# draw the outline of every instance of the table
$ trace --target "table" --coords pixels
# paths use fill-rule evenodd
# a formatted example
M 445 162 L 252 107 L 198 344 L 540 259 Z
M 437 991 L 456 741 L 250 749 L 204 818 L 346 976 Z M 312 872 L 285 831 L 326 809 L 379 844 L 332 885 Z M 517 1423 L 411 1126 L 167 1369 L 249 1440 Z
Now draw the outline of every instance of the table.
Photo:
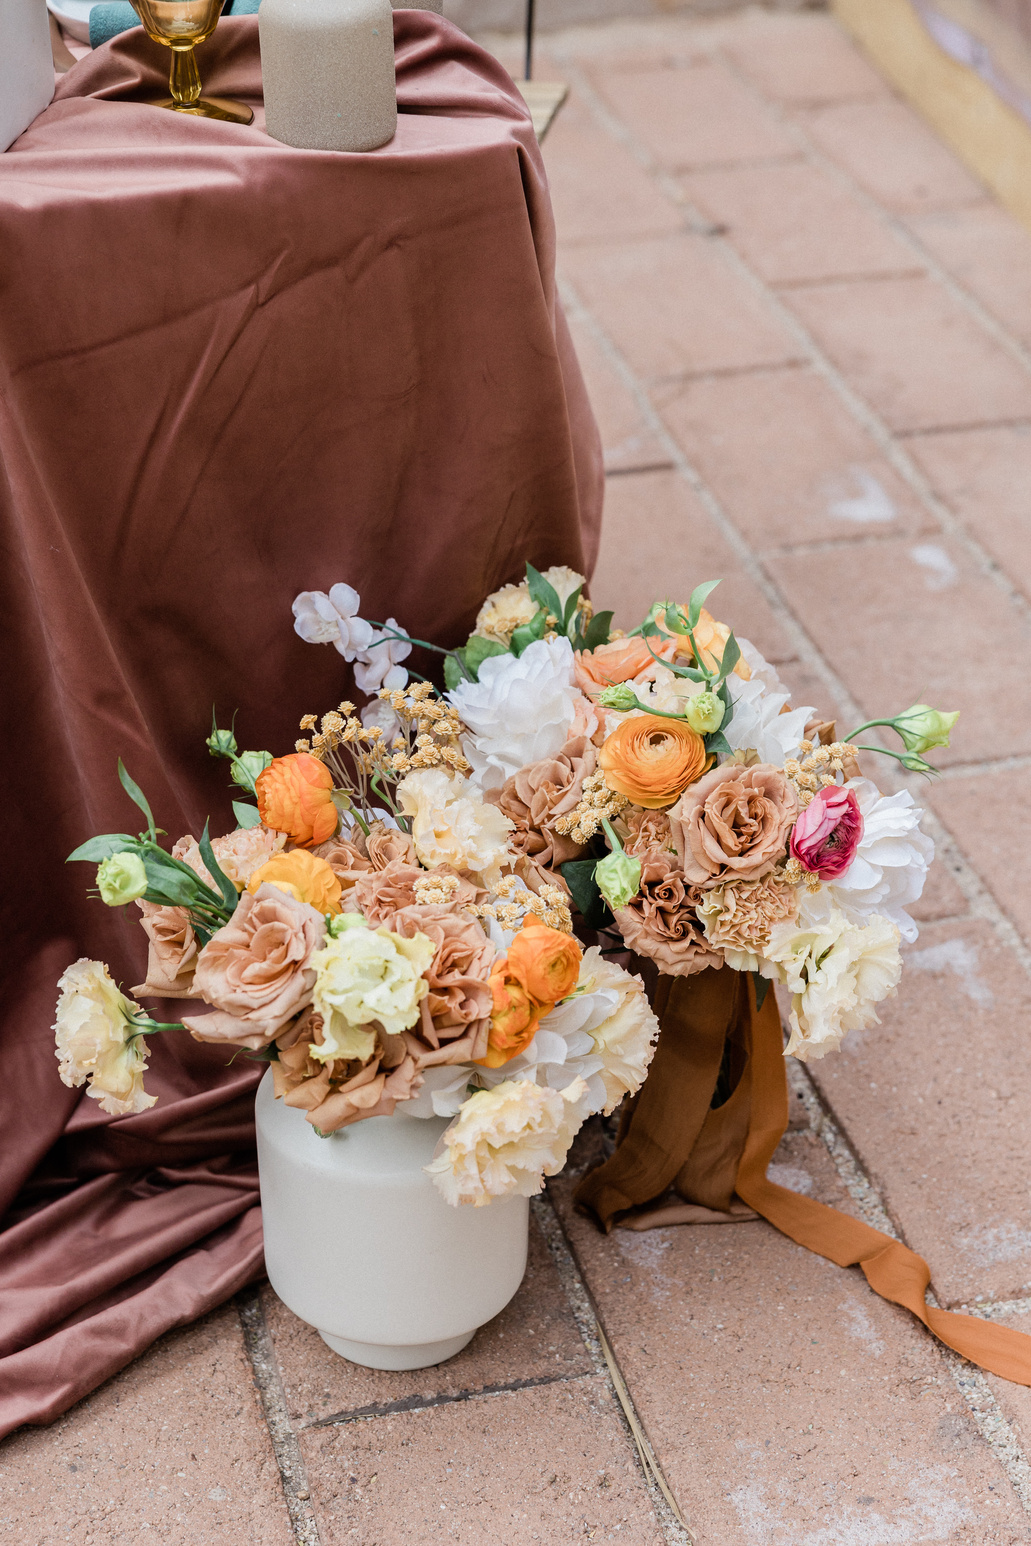
M 80 954 L 107 960 L 122 983 L 141 982 L 144 938 L 134 919 L 85 899 L 90 872 L 62 861 L 90 833 L 131 829 L 135 817 L 114 776 L 121 755 L 170 834 L 231 827 L 226 772 L 203 749 L 214 705 L 223 724 L 236 712 L 240 744 L 290 750 L 301 714 L 332 707 L 350 686 L 340 655 L 304 645 L 291 629 L 293 595 L 346 579 L 361 591 L 366 616 L 398 615 L 416 636 L 461 641 L 485 592 L 521 574 L 525 560 L 591 569 L 601 513 L 601 450 L 555 291 L 553 226 L 542 163 L 526 109 L 502 68 L 448 23 L 428 12 L 395 13 L 399 124 L 392 144 L 365 156 L 299 151 L 263 133 L 256 17 L 226 18 L 199 54 L 206 89 L 256 103 L 252 127 L 178 117 L 143 104 L 164 89 L 168 54 L 135 29 L 83 59 L 62 78 L 53 103 L 0 160 L 0 501 L 6 812 L 15 817 L 4 888 L 3 1144 L 0 1169 L 0 1433 L 21 1422 L 49 1420 L 164 1331 L 205 1311 L 261 1270 L 252 1145 L 253 1065 L 174 1035 L 156 1039 L 148 1083 L 160 1102 L 141 1116 L 114 1120 L 58 1082 L 50 1028 L 59 972 Z

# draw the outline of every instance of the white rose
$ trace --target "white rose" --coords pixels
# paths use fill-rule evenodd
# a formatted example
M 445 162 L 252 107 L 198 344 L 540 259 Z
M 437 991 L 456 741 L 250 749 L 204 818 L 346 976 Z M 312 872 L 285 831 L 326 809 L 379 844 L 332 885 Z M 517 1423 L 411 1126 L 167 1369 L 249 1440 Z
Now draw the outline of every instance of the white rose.
M 408 774 L 397 785 L 397 796 L 403 812 L 409 818 L 412 838 L 421 863 L 429 869 L 444 864 L 481 876 L 485 884 L 494 885 L 500 877 L 502 865 L 508 856 L 508 839 L 514 825 L 496 806 L 485 804 L 467 779 L 439 768 L 419 770 Z
M 877 913 L 898 926 L 902 939 L 909 944 L 917 939 L 918 927 L 905 909 L 920 898 L 934 853 L 934 841 L 918 828 L 922 813 L 909 792 L 904 790 L 890 796 L 883 796 L 871 780 L 863 778 L 850 780 L 847 785 L 857 796 L 864 824 L 861 840 L 848 871 L 824 888 L 846 917 L 860 922 Z
M 797 922 L 775 927 L 762 966 L 763 975 L 785 984 L 793 995 L 790 1017 L 791 1035 L 786 1052 L 804 1061 L 820 1058 L 839 1046 L 845 1034 L 880 1022 L 873 1006 L 895 995 L 902 968 L 899 927 L 883 917 L 873 917 L 863 927 L 851 921 L 838 909 L 830 906 L 823 917 L 802 914 Z
M 89 1096 L 99 1101 L 101 1109 L 113 1115 L 136 1114 L 154 1105 L 157 1097 L 145 1095 L 142 1080 L 147 1066 L 146 1046 L 132 1020 L 137 1007 L 119 991 L 103 963 L 83 958 L 71 965 L 58 981 L 61 992 L 54 1027 L 60 1078 L 68 1087 L 77 1087 L 90 1080 Z
M 507 654 L 487 658 L 479 668 L 479 681 L 462 683 L 447 695 L 470 732 L 463 737 L 463 750 L 473 769 L 473 780 L 485 791 L 497 790 L 521 768 L 559 753 L 571 733 L 578 716 L 585 721 L 590 709 L 573 680 L 574 654 L 568 638 L 532 642 L 519 657 Z
M 295 632 L 306 642 L 314 644 L 332 644 L 347 661 L 353 661 L 359 650 L 365 650 L 372 644 L 374 636 L 372 625 L 358 616 L 360 597 L 351 586 L 338 582 L 328 592 L 306 591 L 299 594 L 292 604 Z
M 589 1093 L 584 1080 L 577 1078 L 561 1092 L 522 1080 L 507 1080 L 490 1090 L 479 1090 L 465 1101 L 457 1118 L 443 1134 L 441 1153 L 424 1169 L 450 1204 L 487 1205 L 493 1197 L 508 1195 L 534 1196 L 542 1190 L 544 1176 L 557 1174 L 563 1166 L 573 1138 L 589 1111 Z
M 312 1005 L 323 1020 L 323 1043 L 311 1045 L 312 1056 L 325 1063 L 335 1058 L 366 1060 L 374 1052 L 375 1032 L 363 1029 L 375 1020 L 387 1034 L 398 1034 L 416 1024 L 428 988 L 424 975 L 435 957 L 436 945 L 421 932 L 406 938 L 383 929 L 370 931 L 358 915 L 347 915 L 342 934 L 330 939 L 310 959 L 317 973 Z

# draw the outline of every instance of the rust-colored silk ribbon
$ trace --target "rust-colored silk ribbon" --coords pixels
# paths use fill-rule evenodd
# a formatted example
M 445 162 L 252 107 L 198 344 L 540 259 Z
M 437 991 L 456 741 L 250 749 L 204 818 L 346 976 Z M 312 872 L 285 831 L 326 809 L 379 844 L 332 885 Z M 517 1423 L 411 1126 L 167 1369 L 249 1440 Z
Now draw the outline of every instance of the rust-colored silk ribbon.
M 726 970 L 709 969 L 691 978 L 659 978 L 654 1003 L 663 1028 L 648 1078 L 625 1122 L 615 1154 L 581 1181 L 575 1199 L 609 1231 L 615 1222 L 638 1229 L 680 1222 L 724 1221 L 739 1216 L 742 1202 L 796 1242 L 842 1266 L 860 1265 L 871 1287 L 883 1297 L 910 1310 L 946 1345 L 981 1367 L 1014 1382 L 1031 1386 L 1031 1337 L 995 1323 L 931 1307 L 924 1302 L 931 1274 L 925 1260 L 900 1242 L 848 1215 L 768 1181 L 766 1169 L 788 1125 L 788 1097 L 780 1018 L 772 990 L 758 1011 L 751 977 Z M 710 1105 L 722 1067 L 736 1083 L 728 1100 L 713 1110 Z M 632 1213 L 661 1198 L 672 1185 L 685 1202 Z

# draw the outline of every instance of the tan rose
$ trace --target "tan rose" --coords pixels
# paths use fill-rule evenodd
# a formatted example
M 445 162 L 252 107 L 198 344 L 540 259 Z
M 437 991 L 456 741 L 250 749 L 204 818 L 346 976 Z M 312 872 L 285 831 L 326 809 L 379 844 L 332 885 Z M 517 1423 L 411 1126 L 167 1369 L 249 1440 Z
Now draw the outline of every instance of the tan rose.
M 731 880 L 755 880 L 771 871 L 784 854 L 797 809 L 796 793 L 785 775 L 775 766 L 760 763 L 749 767 L 727 765 L 714 769 L 686 790 L 669 814 L 673 836 L 688 883 L 707 887 Z
M 363 842 L 374 870 L 384 870 L 390 863 L 399 861 L 414 867 L 418 862 L 415 846 L 410 835 L 380 822 L 373 822 L 370 827 L 370 832 Z
M 722 967 L 724 958 L 709 947 L 695 910 L 701 894 L 688 884 L 674 854 L 653 853 L 642 858 L 642 873 L 639 893 L 626 907 L 615 911 L 615 921 L 628 948 L 656 962 L 664 973 L 673 976 L 690 975 L 709 967 Z
M 344 895 L 343 910 L 347 912 L 360 912 L 372 927 L 388 924 L 398 910 L 415 906 L 418 901 L 416 886 L 436 874 L 452 876 L 456 883 L 451 895 L 452 906 L 483 900 L 486 894 L 471 881 L 446 866 L 427 871 L 417 864 L 409 864 L 403 859 L 390 860 L 382 870 L 371 870 L 358 876 L 352 888 Z
M 400 1036 L 387 1036 L 378 1032 L 375 1053 L 365 1064 L 358 1060 L 334 1060 L 325 1064 L 310 1055 L 310 1043 L 322 1043 L 322 1018 L 308 1011 L 277 1040 L 279 1058 L 271 1063 L 276 1097 L 283 1098 L 286 1104 L 305 1111 L 307 1121 L 325 1135 L 368 1117 L 393 1114 L 396 1104 L 415 1095 L 423 1081 Z
M 557 756 L 528 765 L 510 778 L 496 798 L 496 802 L 515 827 L 508 844 L 512 850 L 532 858 L 542 867 L 555 867 L 578 857 L 584 848 L 555 830 L 554 822 L 572 810 L 582 797 L 584 778 L 594 773 L 597 761 L 597 750 L 586 736 L 568 740 Z
M 328 863 L 339 881 L 344 895 L 352 887 L 360 876 L 369 872 L 373 867 L 364 847 L 364 837 L 361 836 L 361 845 L 348 839 L 334 838 L 311 849 L 312 854 Z
M 622 813 L 622 824 L 626 834 L 623 840 L 625 851 L 633 857 L 641 857 L 652 852 L 673 852 L 675 848 L 667 812 L 662 810 L 649 810 L 630 808 Z
M 411 1030 L 402 1033 L 404 1041 L 418 1068 L 472 1061 L 486 1053 L 493 1002 L 489 978 L 496 951 L 479 922 L 456 911 L 452 906 L 410 906 L 393 913 L 385 926 L 407 938 L 419 933 L 431 939 L 438 949 L 427 973 L 428 993 L 421 1003 L 421 1022 Z
M 198 1040 L 234 1042 L 254 1048 L 265 1047 L 282 1027 L 310 1002 L 316 975 L 309 962 L 314 951 L 322 944 L 326 921 L 313 907 L 298 901 L 270 885 L 262 885 L 255 894 L 244 892 L 230 922 L 216 932 L 199 954 L 194 981 L 195 991 L 222 1013 L 187 1019 L 185 1023 Z
M 142 926 L 148 938 L 148 961 L 145 981 L 131 990 L 138 996 L 186 998 L 198 996 L 194 986 L 194 976 L 199 947 L 187 910 L 181 907 L 161 906 L 141 900 L 137 904 L 143 913 Z

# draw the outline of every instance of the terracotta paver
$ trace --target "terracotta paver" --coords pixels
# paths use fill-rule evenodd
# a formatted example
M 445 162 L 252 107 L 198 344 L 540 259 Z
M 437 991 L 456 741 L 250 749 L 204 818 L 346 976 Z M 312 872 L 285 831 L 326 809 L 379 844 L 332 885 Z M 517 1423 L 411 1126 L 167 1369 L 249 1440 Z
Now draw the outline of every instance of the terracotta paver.
M 560 277 L 611 475 L 594 599 L 632 626 L 660 588 L 682 596 L 700 578 L 724 576 L 717 609 L 777 663 L 795 697 L 854 725 L 843 694 L 870 714 L 921 699 L 963 711 L 939 784 L 919 794 L 953 842 L 915 911 L 923 929 L 883 1020 L 799 1077 L 773 1177 L 847 1210 L 856 1208 L 809 1116 L 826 1108 L 841 1134 L 837 1157 L 930 1263 L 939 1297 L 1031 1328 L 1029 1068 L 1031 893 L 1022 820 L 1031 761 L 1031 360 L 1031 239 L 878 75 L 828 14 L 754 7 L 730 13 L 628 17 L 542 35 L 537 76 L 571 81 L 572 93 L 544 146 L 557 220 Z M 266 1290 L 264 1320 L 247 1308 L 253 1378 L 234 1305 L 168 1338 L 48 1429 L 21 1431 L 0 1447 L 0 1539 L 18 1546 L 158 1539 L 177 1546 L 335 1546 L 600 1542 L 682 1546 L 683 1537 L 648 1493 L 613 1392 L 572 1314 L 570 1277 L 534 1232 L 527 1280 L 511 1305 L 447 1366 L 399 1375 L 360 1370 L 337 1357 Z M 1031 1394 L 950 1360 L 909 1314 L 876 1298 L 858 1271 L 836 1269 L 760 1223 L 603 1235 L 569 1210 L 570 1173 L 550 1189 L 651 1443 L 699 1546 L 1007 1546 L 1031 1542 L 1030 1468 Z M 576 1165 L 603 1154 L 604 1130 L 593 1122 L 577 1146 Z M 519 68 L 519 41 L 494 40 L 509 68 Z M 280 1464 L 299 1523 L 287 1517 Z M 254 1381 L 272 1414 L 273 1448 Z
M 7 1546 L 55 1546 L 59 1542 L 169 1542 L 181 1546 L 292 1546 L 293 1538 L 273 1450 L 262 1416 L 235 1309 L 230 1305 L 163 1339 L 133 1364 L 47 1428 L 22 1428 L 0 1447 L 0 1537 Z

